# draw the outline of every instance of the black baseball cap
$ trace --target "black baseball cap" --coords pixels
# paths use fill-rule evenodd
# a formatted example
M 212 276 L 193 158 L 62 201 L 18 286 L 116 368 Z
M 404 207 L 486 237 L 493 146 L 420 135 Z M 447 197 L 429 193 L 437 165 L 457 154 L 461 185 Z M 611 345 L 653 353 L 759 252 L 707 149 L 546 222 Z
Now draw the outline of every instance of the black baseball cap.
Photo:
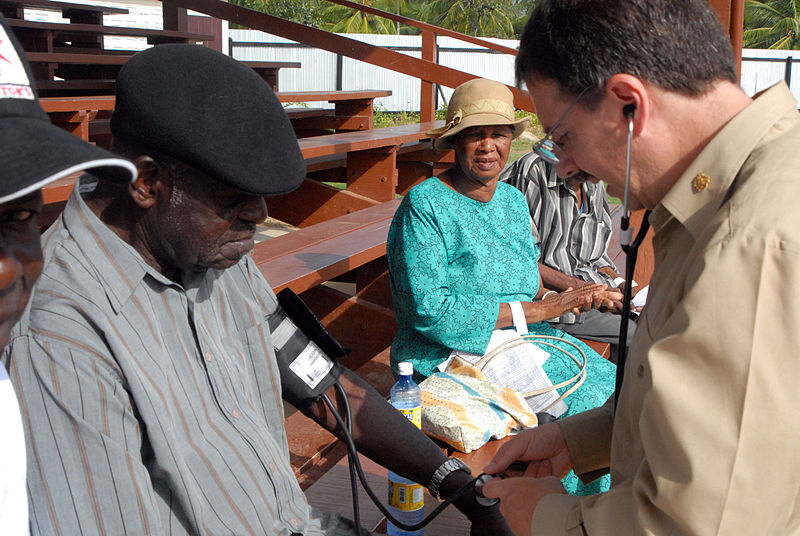
M 134 180 L 137 174 L 135 166 L 128 161 L 103 149 L 99 148 L 52 124 L 48 116 L 40 106 L 31 70 L 24 53 L 4 17 L 0 14 L 0 204 L 33 192 L 51 182 L 77 171 L 89 170 L 100 179 L 121 183 L 127 183 Z

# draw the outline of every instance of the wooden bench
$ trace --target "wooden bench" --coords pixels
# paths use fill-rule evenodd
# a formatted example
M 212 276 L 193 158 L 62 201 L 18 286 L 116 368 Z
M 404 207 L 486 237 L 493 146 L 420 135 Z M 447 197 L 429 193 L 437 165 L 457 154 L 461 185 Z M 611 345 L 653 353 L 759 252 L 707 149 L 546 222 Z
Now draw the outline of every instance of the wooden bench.
M 7 19 L 24 19 L 24 8 L 61 11 L 64 18 L 70 19 L 72 23 L 103 24 L 103 14 L 129 14 L 128 10 L 123 8 L 55 1 L 51 0 L 0 0 L 0 10 Z
M 38 88 L 43 92 L 61 89 L 81 89 L 86 84 L 90 87 L 97 87 L 93 82 L 113 83 L 122 65 L 131 57 L 131 53 L 104 52 L 94 53 L 46 52 L 26 51 L 26 56 L 31 65 Z M 277 92 L 278 71 L 283 68 L 300 68 L 300 62 L 279 62 L 245 61 L 244 63 L 252 68 Z M 71 85 L 60 83 L 72 81 Z M 56 77 L 64 79 L 56 81 Z
M 366 90 L 362 91 L 318 92 L 276 92 L 280 102 L 288 103 L 324 101 L 337 104 L 333 110 L 321 108 L 288 108 L 287 113 L 298 137 L 306 137 L 311 135 L 330 134 L 330 129 L 343 131 L 362 130 L 373 127 L 373 110 L 372 105 L 374 98 L 391 96 L 391 91 Z M 105 123 L 113 111 L 115 103 L 114 94 L 89 96 L 50 96 L 40 98 L 41 104 L 54 123 L 78 136 L 107 148 L 111 136 Z M 40 89 L 53 90 L 60 88 L 69 91 L 77 90 L 86 85 L 91 91 L 113 92 L 114 80 L 74 80 L 41 80 L 36 83 Z M 346 162 L 340 159 L 340 164 L 334 167 L 332 159 L 320 160 L 314 171 L 344 166 Z M 300 67 L 298 62 L 280 62 L 282 67 Z M 259 69 L 258 62 L 246 62 L 250 66 Z M 89 131 L 92 121 L 96 123 Z M 15 21 L 23 24 L 30 21 Z M 180 35 L 186 35 L 179 32 L 173 32 Z
M 307 226 L 393 199 L 420 181 L 449 167 L 453 161 L 452 151 L 435 151 L 425 133 L 443 124 L 442 120 L 430 122 L 353 132 L 346 132 L 300 139 L 299 144 L 303 155 L 309 163 L 311 175 L 295 192 L 267 200 L 269 212 L 278 219 L 300 227 Z M 325 181 L 337 182 L 343 179 L 346 184 L 345 191 L 322 183 Z
M 108 122 L 115 107 L 115 95 L 99 95 L 97 96 L 50 97 L 42 97 L 39 102 L 54 124 L 86 140 L 106 148 L 110 147 L 110 129 Z M 286 110 L 288 117 L 293 123 L 299 119 L 306 119 L 316 117 L 326 117 L 332 114 L 331 110 L 319 108 L 295 108 Z
M 283 92 L 277 94 L 280 102 L 291 103 L 327 102 L 335 105 L 331 117 L 310 119 L 306 121 L 299 121 L 295 123 L 295 129 L 302 137 L 325 134 L 324 130 L 345 131 L 370 130 L 374 125 L 374 99 L 391 96 L 391 91 L 371 90 L 355 90 L 351 91 L 333 91 Z
M 117 36 L 140 37 L 146 38 L 148 43 L 152 45 L 167 43 L 197 43 L 214 40 L 212 35 L 163 30 L 135 28 L 76 23 L 67 24 L 17 19 L 8 19 L 8 23 L 13 29 L 15 34 L 26 51 L 58 52 L 96 52 L 104 49 L 103 36 Z

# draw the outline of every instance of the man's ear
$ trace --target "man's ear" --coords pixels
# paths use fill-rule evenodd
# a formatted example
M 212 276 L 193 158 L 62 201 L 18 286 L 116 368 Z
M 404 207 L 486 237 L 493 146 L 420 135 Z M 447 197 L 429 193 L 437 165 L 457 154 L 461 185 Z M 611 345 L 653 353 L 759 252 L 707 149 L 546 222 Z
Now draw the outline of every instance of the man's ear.
M 626 126 L 631 114 L 634 124 L 634 133 L 639 134 L 651 113 L 651 104 L 646 84 L 633 75 L 619 73 L 610 77 L 605 86 L 606 96 L 612 100 L 612 106 L 619 109 L 619 120 L 624 122 Z
M 165 184 L 161 177 L 161 173 L 165 172 L 153 158 L 148 155 L 140 155 L 133 161 L 137 168 L 137 179 L 128 185 L 128 190 L 131 197 L 136 204 L 145 209 L 152 207 L 156 202 L 158 194 L 163 188 Z

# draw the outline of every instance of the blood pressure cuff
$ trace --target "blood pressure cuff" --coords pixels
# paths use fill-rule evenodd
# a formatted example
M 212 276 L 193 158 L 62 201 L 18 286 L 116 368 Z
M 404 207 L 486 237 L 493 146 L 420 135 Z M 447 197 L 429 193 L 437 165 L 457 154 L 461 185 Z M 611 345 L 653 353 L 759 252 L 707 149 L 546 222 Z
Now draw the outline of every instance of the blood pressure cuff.
M 299 409 L 303 409 L 315 402 L 336 382 L 343 368 L 336 360 L 348 352 L 331 335 L 315 315 L 292 290 L 287 288 L 277 294 L 279 306 L 268 318 L 272 341 L 280 371 L 283 396 L 286 400 Z

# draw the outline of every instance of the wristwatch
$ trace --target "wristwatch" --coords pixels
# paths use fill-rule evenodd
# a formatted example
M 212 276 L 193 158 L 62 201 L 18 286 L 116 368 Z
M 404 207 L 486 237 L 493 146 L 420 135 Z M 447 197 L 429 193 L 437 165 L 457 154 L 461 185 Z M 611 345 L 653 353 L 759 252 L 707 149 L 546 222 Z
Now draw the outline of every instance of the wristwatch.
M 457 458 L 448 458 L 436 469 L 431 478 L 428 488 L 429 492 L 434 498 L 438 498 L 440 486 L 446 477 L 453 472 L 461 470 L 471 475 L 471 469 L 463 461 Z

